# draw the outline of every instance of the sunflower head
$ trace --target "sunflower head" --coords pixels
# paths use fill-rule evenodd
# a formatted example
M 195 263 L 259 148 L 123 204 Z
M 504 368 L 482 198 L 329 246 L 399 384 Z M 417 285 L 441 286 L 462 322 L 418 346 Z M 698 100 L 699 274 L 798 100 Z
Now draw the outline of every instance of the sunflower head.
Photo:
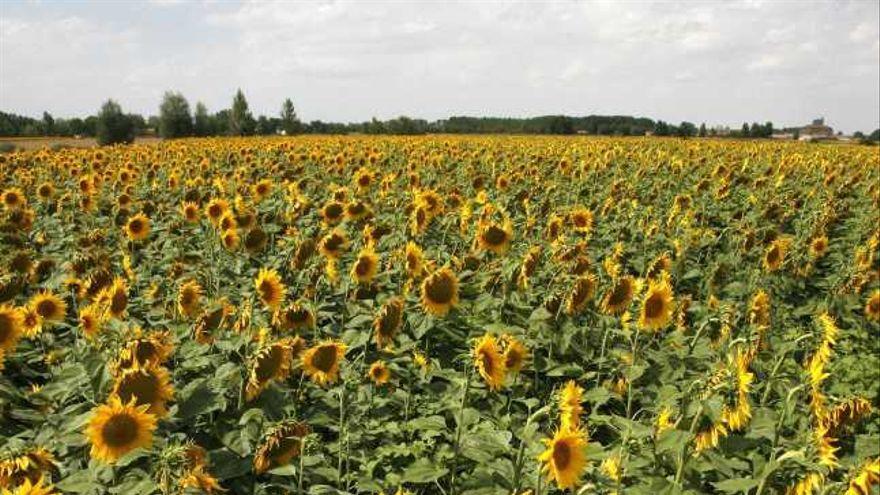
M 86 338 L 90 339 L 94 339 L 101 331 L 104 320 L 103 312 L 93 304 L 80 309 L 79 314 L 79 326 Z
M 481 226 L 477 234 L 477 243 L 481 249 L 492 252 L 496 254 L 503 254 L 509 249 L 512 237 L 512 225 L 508 219 L 503 224 L 491 223 L 486 223 Z
M 378 270 L 379 260 L 374 250 L 368 246 L 361 250 L 352 266 L 350 273 L 352 280 L 360 284 L 367 284 L 374 278 Z
M 788 247 L 788 242 L 784 239 L 775 239 L 767 248 L 764 255 L 763 264 L 766 271 L 771 272 L 777 271 L 780 268 L 784 261 Z
M 5 209 L 10 210 L 18 210 L 26 206 L 27 202 L 26 198 L 21 190 L 17 188 L 11 188 L 5 190 L 0 197 Z
M 301 454 L 304 440 L 310 431 L 309 427 L 304 423 L 292 420 L 287 420 L 271 428 L 265 435 L 254 456 L 254 469 L 257 474 L 261 474 L 271 469 L 286 465 L 294 458 Z
M 333 230 L 322 238 L 318 247 L 323 255 L 331 259 L 336 259 L 340 257 L 342 253 L 348 246 L 349 242 L 345 233 L 339 230 Z
M 403 317 L 404 303 L 402 298 L 395 297 L 387 301 L 383 305 L 375 319 L 373 324 L 376 342 L 378 348 L 384 348 L 391 345 L 396 334 L 403 322 Z
M 150 230 L 150 221 L 148 217 L 142 213 L 139 213 L 129 218 L 125 226 L 125 232 L 128 238 L 133 241 L 140 241 L 145 239 L 149 236 Z
M 24 491 L 21 485 L 28 483 L 37 483 L 46 478 L 51 479 L 52 475 L 58 475 L 57 463 L 53 453 L 41 447 L 32 447 L 22 450 L 12 452 L 0 458 L 0 486 L 5 487 L 19 486 L 19 491 L 13 493 L 37 494 L 50 493 L 37 491 Z
M 336 225 L 341 221 L 345 212 L 345 207 L 340 201 L 332 201 L 324 205 L 324 206 L 321 210 L 321 218 L 324 223 L 331 226 Z
M 24 316 L 20 310 L 8 305 L 2 305 L 0 308 L 0 352 L 11 352 L 16 346 L 24 331 Z
M 113 389 L 113 394 L 119 397 L 122 403 L 134 402 L 136 406 L 147 406 L 146 412 L 159 417 L 164 417 L 167 413 L 166 403 L 173 398 L 173 388 L 168 370 L 156 365 L 123 370 L 116 378 Z
M 617 279 L 611 289 L 606 292 L 602 300 L 601 308 L 604 313 L 611 315 L 618 315 L 625 311 L 629 306 L 633 298 L 636 284 L 634 278 L 627 276 Z
M 547 449 L 538 457 L 543 465 L 542 471 L 546 474 L 550 481 L 554 481 L 559 489 L 574 489 L 584 472 L 587 462 L 585 451 L 587 442 L 584 433 L 579 430 L 566 430 L 560 429 L 554 434 L 553 438 L 544 440 Z
M 523 343 L 511 335 L 507 334 L 501 336 L 505 346 L 503 357 L 506 371 L 516 373 L 520 371 L 528 358 L 528 350 Z
M 596 277 L 590 273 L 585 275 L 580 275 L 574 282 L 570 293 L 566 302 L 566 312 L 570 315 L 576 315 L 582 313 L 586 308 L 588 304 L 592 299 L 596 289 Z
M 487 385 L 492 390 L 498 390 L 503 385 L 507 370 L 505 358 L 501 354 L 497 340 L 493 335 L 487 333 L 476 341 L 472 352 L 475 366 Z
M 229 209 L 229 205 L 227 201 L 223 199 L 213 199 L 205 206 L 205 214 L 214 225 L 217 225 L 222 217 Z
M 671 320 L 674 309 L 674 301 L 672 289 L 668 281 L 664 279 L 659 281 L 652 281 L 649 286 L 642 303 L 638 325 L 642 328 L 656 331 L 665 327 Z
M 134 397 L 124 405 L 119 398 L 114 395 L 109 399 L 108 403 L 95 407 L 85 433 L 91 444 L 91 457 L 95 459 L 109 463 L 114 463 L 124 455 L 138 448 L 149 447 L 152 443 L 153 433 L 156 427 L 156 417 L 146 412 L 148 405 L 136 406 Z
M 251 361 L 249 380 L 246 389 L 247 400 L 253 400 L 273 381 L 282 381 L 286 379 L 290 372 L 292 364 L 292 355 L 291 348 L 283 342 L 277 342 L 260 348 Z
M 458 304 L 459 296 L 459 283 L 457 277 L 447 266 L 436 271 L 424 279 L 421 286 L 421 299 L 422 305 L 426 312 L 436 316 L 445 316 L 449 310 Z
M 573 380 L 569 380 L 563 388 L 559 397 L 560 419 L 560 427 L 562 430 L 573 431 L 578 430 L 580 426 L 580 418 L 583 408 L 581 404 L 583 400 L 583 389 Z
M 268 308 L 274 310 L 278 308 L 285 298 L 286 292 L 286 288 L 282 282 L 278 272 L 273 269 L 262 268 L 255 280 L 255 284 L 256 292 L 261 302 Z
M 380 360 L 371 364 L 367 374 L 369 378 L 375 385 L 380 386 L 386 384 L 390 378 L 390 370 L 384 362 Z
M 421 276 L 424 269 L 424 256 L 421 248 L 414 241 L 409 241 L 405 248 L 405 267 L 407 275 L 412 278 L 418 278 Z
M 178 312 L 183 316 L 187 318 L 192 318 L 200 311 L 203 291 L 202 287 L 195 280 L 190 280 L 183 283 L 178 289 L 177 306 Z
M 819 235 L 811 240 L 809 249 L 811 257 L 818 259 L 824 256 L 827 251 L 829 242 L 827 236 L 823 235 Z
M 331 340 L 326 340 L 304 351 L 301 360 L 302 369 L 309 378 L 318 385 L 334 384 L 339 375 L 340 365 L 344 357 L 347 347 L 344 343 Z
M 871 295 L 866 302 L 864 310 L 864 313 L 867 318 L 876 322 L 880 321 L 880 289 L 876 289 Z
M 197 204 L 193 202 L 184 202 L 181 207 L 181 213 L 186 222 L 191 223 L 197 223 L 200 218 L 200 212 L 199 208 Z

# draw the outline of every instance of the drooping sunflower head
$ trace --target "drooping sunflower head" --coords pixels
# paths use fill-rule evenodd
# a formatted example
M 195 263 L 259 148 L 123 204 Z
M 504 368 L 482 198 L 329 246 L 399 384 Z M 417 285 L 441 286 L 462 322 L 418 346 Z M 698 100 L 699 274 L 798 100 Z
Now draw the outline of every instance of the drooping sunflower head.
M 500 352 L 497 340 L 493 335 L 487 333 L 477 340 L 474 346 L 472 353 L 475 367 L 486 383 L 491 390 L 498 390 L 503 385 L 507 370 L 506 368 L 505 359 Z
M 593 298 L 597 284 L 595 275 L 590 274 L 586 274 L 578 277 L 574 282 L 570 293 L 566 302 L 566 312 L 570 315 L 575 315 L 579 314 L 585 310 L 588 304 Z
M 587 462 L 585 451 L 587 442 L 584 433 L 579 430 L 565 430 L 559 429 L 552 439 L 545 439 L 546 449 L 538 458 L 543 464 L 542 470 L 547 476 L 550 481 L 554 481 L 559 489 L 574 489 L 584 472 Z
M 301 362 L 303 370 L 308 377 L 314 382 L 319 385 L 332 384 L 337 380 L 339 375 L 340 365 L 344 357 L 347 347 L 344 343 L 331 340 L 326 340 L 306 350 L 301 357 Z
M 625 276 L 618 279 L 614 284 L 611 289 L 606 292 L 602 300 L 601 308 L 604 313 L 611 315 L 618 315 L 625 311 L 629 306 L 633 298 L 636 284 L 634 278 Z
M 154 365 L 158 365 L 166 361 L 174 349 L 170 334 L 166 331 L 152 333 L 146 336 L 137 335 L 141 331 L 137 328 L 134 332 L 137 336 L 125 344 L 120 352 L 114 368 L 119 372 L 125 369 L 137 367 L 144 367 Z
M 132 401 L 138 406 L 147 406 L 146 412 L 157 417 L 164 417 L 167 413 L 166 405 L 173 397 L 174 392 L 168 370 L 160 366 L 155 365 L 124 370 L 116 377 L 113 389 L 113 394 L 119 397 L 122 403 L 127 404 Z
M 233 310 L 230 304 L 225 299 L 221 299 L 215 302 L 208 308 L 202 312 L 193 325 L 193 332 L 195 340 L 201 344 L 209 344 L 213 342 L 217 331 L 225 326 L 229 317 Z
M 402 298 L 395 297 L 385 302 L 374 320 L 373 326 L 375 335 L 376 343 L 379 348 L 384 348 L 390 345 L 393 341 L 394 337 L 401 326 L 403 322 L 403 317 L 404 303 Z
M 197 204 L 193 202 L 184 202 L 181 207 L 181 211 L 182 215 L 186 222 L 191 223 L 198 223 L 200 216 L 200 212 L 199 208 Z
M 16 346 L 24 331 L 24 318 L 20 310 L 8 305 L 2 305 L 0 308 L 0 352 L 11 352 Z
M 788 242 L 784 239 L 776 239 L 767 247 L 763 260 L 763 264 L 766 271 L 771 272 L 778 270 L 780 268 L 784 261 L 788 246 Z
M 94 305 L 88 305 L 88 306 L 81 308 L 79 312 L 79 326 L 86 338 L 93 339 L 99 334 L 102 328 L 103 318 L 102 311 Z
M 352 280 L 360 284 L 367 284 L 374 278 L 378 270 L 379 260 L 372 247 L 365 247 L 359 254 L 352 266 L 350 273 Z
M 246 389 L 247 400 L 253 400 L 273 381 L 282 381 L 286 379 L 290 372 L 292 364 L 292 355 L 290 347 L 283 342 L 278 342 L 265 346 L 257 352 L 251 361 L 249 380 Z
M 315 324 L 315 316 L 311 309 L 303 304 L 297 303 L 293 303 L 285 309 L 277 313 L 278 324 L 282 329 L 287 330 L 300 331 L 314 328 Z
M 108 402 L 95 408 L 86 430 L 86 434 L 91 444 L 91 457 L 98 460 L 112 464 L 126 454 L 138 448 L 149 447 L 152 443 L 153 433 L 156 427 L 156 417 L 146 412 L 147 406 L 136 406 L 133 398 L 129 403 L 123 404 L 117 396 L 111 396 Z
M 43 291 L 33 296 L 29 303 L 40 317 L 43 321 L 54 322 L 63 320 L 66 314 L 67 306 L 63 299 L 51 292 L 47 291 Z
M 294 458 L 301 454 L 303 441 L 310 431 L 309 427 L 304 423 L 292 420 L 287 420 L 271 428 L 264 437 L 254 456 L 254 469 L 257 474 L 261 474 L 271 469 L 286 465 Z
M 496 254 L 503 254 L 509 249 L 512 238 L 512 226 L 509 219 L 502 224 L 492 223 L 485 223 L 477 233 L 477 243 L 481 249 L 492 252 Z
M 443 267 L 430 275 L 423 280 L 421 287 L 421 300 L 424 310 L 429 313 L 436 316 L 445 316 L 449 310 L 458 304 L 459 296 L 459 283 L 455 274 L 447 267 Z
M 506 334 L 501 337 L 505 345 L 505 349 L 503 354 L 505 369 L 509 372 L 518 373 L 522 368 L 528 358 L 528 350 L 523 343 L 511 335 Z
M 140 241 L 145 239 L 149 236 L 150 230 L 150 221 L 148 217 L 142 213 L 139 213 L 129 218 L 125 226 L 125 232 L 128 238 L 133 241 Z
M 255 286 L 258 297 L 266 307 L 274 310 L 278 308 L 283 301 L 286 294 L 286 288 L 282 282 L 278 273 L 273 269 L 262 268 L 255 280 Z
M 177 301 L 177 308 L 179 313 L 187 318 L 193 318 L 200 310 L 203 291 L 202 287 L 195 280 L 188 280 L 179 286 Z
M 341 221 L 345 212 L 345 207 L 340 201 L 331 201 L 324 205 L 324 206 L 321 210 L 321 218 L 324 223 L 331 226 L 336 225 Z
M 115 318 L 121 319 L 124 315 L 128 306 L 129 299 L 128 294 L 128 286 L 126 280 L 121 277 L 116 277 L 110 286 L 105 288 L 98 296 L 97 302 L 102 306 L 106 314 Z
M 665 327 L 671 321 L 674 308 L 674 299 L 672 289 L 668 281 L 664 279 L 657 281 L 652 281 L 649 286 L 642 303 L 638 325 L 642 328 L 656 331 Z
M 421 248 L 414 241 L 409 241 L 405 248 L 405 266 L 407 275 L 412 278 L 417 278 L 421 276 L 424 268 L 424 256 Z
M 880 321 L 880 289 L 876 289 L 871 295 L 868 299 L 865 306 L 864 311 L 867 318 L 876 322 Z
M 442 198 L 436 191 L 429 189 L 425 189 L 417 194 L 416 203 L 419 205 L 424 205 L 429 216 L 433 217 L 442 213 L 444 205 Z
M 25 491 L 21 485 L 28 483 L 38 483 L 44 479 L 51 479 L 53 474 L 57 475 L 58 471 L 54 454 L 42 447 L 31 447 L 26 449 L 13 451 L 0 458 L 0 487 L 20 487 L 17 491 L 11 493 L 42 494 L 51 492 Z
M 386 384 L 390 378 L 390 370 L 384 362 L 380 360 L 371 364 L 367 374 L 369 378 L 375 385 L 380 386 Z

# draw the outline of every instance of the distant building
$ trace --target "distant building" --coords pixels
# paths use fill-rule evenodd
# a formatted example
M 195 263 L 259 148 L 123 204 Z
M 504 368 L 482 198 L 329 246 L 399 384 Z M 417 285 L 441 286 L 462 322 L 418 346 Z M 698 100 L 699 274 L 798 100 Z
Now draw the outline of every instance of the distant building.
M 835 135 L 833 129 L 829 126 L 825 125 L 823 117 L 812 121 L 812 123 L 800 129 L 799 138 L 802 141 L 810 141 L 826 139 L 834 139 Z
M 772 140 L 773 139 L 784 140 L 793 140 L 795 137 L 793 133 L 787 132 L 776 132 L 771 135 Z

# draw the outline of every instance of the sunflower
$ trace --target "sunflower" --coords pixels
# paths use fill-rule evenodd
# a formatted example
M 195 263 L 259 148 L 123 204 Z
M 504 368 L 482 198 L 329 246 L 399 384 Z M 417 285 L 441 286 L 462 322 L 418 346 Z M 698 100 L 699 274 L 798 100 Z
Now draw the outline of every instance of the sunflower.
M 180 485 L 185 488 L 191 488 L 202 492 L 203 493 L 211 494 L 224 491 L 216 478 L 209 473 L 204 465 L 198 465 L 189 469 L 184 477 L 180 481 Z
M 712 422 L 708 417 L 704 416 L 701 419 L 702 423 L 701 427 L 696 434 L 694 438 L 694 449 L 696 453 L 699 453 L 717 446 L 721 438 L 727 437 L 728 431 L 722 422 Z
M 394 297 L 384 303 L 374 320 L 373 325 L 376 343 L 377 347 L 384 348 L 392 344 L 395 335 L 402 325 L 404 305 L 403 299 L 399 297 Z
M 361 250 L 352 266 L 350 273 L 352 280 L 360 284 L 367 284 L 374 278 L 377 272 L 379 263 L 378 257 L 375 253 L 372 247 L 366 247 Z
M 43 321 L 39 314 L 36 311 L 34 307 L 30 305 L 27 305 L 19 309 L 22 317 L 22 335 L 31 338 L 39 334 L 42 330 Z
M 225 249 L 229 251 L 233 251 L 237 249 L 240 243 L 240 238 L 236 229 L 230 229 L 223 231 L 221 237 L 221 241 Z
M 111 285 L 103 290 L 98 297 L 98 301 L 103 307 L 106 314 L 115 318 L 120 319 L 123 317 L 128 306 L 129 299 L 128 296 L 128 285 L 124 278 L 120 277 L 116 277 Z
M 6 210 L 18 210 L 26 206 L 27 202 L 26 198 L 21 190 L 17 188 L 11 188 L 4 191 L 0 197 Z
M 503 356 L 505 369 L 509 372 L 518 373 L 522 368 L 528 358 L 528 349 L 518 340 L 514 336 L 507 334 L 506 334 L 501 337 L 505 345 L 505 348 Z
M 291 262 L 292 267 L 298 270 L 305 268 L 307 261 L 316 253 L 316 242 L 312 239 L 305 239 L 298 245 Z
M 111 396 L 107 404 L 100 405 L 95 408 L 86 430 L 86 434 L 91 444 L 91 457 L 108 463 L 114 463 L 121 457 L 137 448 L 148 447 L 152 444 L 153 433 L 156 427 L 156 417 L 146 412 L 149 406 L 135 406 L 134 396 L 128 404 L 123 404 L 117 396 Z
M 209 344 L 213 342 L 215 332 L 223 327 L 226 323 L 227 319 L 232 312 L 232 308 L 224 298 L 212 305 L 215 306 L 205 311 L 198 317 L 193 327 L 193 333 L 196 341 L 201 344 Z
M 427 313 L 437 316 L 445 316 L 451 308 L 455 307 L 458 303 L 459 297 L 459 283 L 457 277 L 447 266 L 434 272 L 423 280 L 421 287 L 421 302 L 424 309 Z
M 424 256 L 422 250 L 415 242 L 409 241 L 405 248 L 405 267 L 407 275 L 411 278 L 420 278 L 424 270 Z
M 304 423 L 291 420 L 287 420 L 271 428 L 264 437 L 254 456 L 254 469 L 257 474 L 261 474 L 271 469 L 286 465 L 294 458 L 301 455 L 304 439 L 310 432 L 309 427 Z
M 24 331 L 24 318 L 20 310 L 8 305 L 2 305 L 0 308 L 0 352 L 10 352 L 14 350 Z
M 518 287 L 524 290 L 529 287 L 529 281 L 536 271 L 542 251 L 542 246 L 536 246 L 529 249 L 523 258 L 520 267 L 517 280 Z
M 570 213 L 569 218 L 575 231 L 584 234 L 588 234 L 591 232 L 593 225 L 593 214 L 589 209 L 582 207 L 578 207 Z
M 778 270 L 784 261 L 788 246 L 788 242 L 784 239 L 776 239 L 767 247 L 763 260 L 763 264 L 766 271 L 771 272 Z
M 258 182 L 252 186 L 252 190 L 251 191 L 255 202 L 258 203 L 262 202 L 268 195 L 270 195 L 273 189 L 273 184 L 271 180 L 267 179 L 263 179 Z
M 501 355 L 496 338 L 490 334 L 486 334 L 476 341 L 472 354 L 475 366 L 491 390 L 499 390 L 503 384 L 506 373 L 505 358 Z
M 286 293 L 286 288 L 282 282 L 278 273 L 273 269 L 262 268 L 255 280 L 255 286 L 257 294 L 261 302 L 269 309 L 276 310 L 284 300 Z
M 580 417 L 583 411 L 582 403 L 583 389 L 573 380 L 568 380 L 562 390 L 559 397 L 560 419 L 560 428 L 564 431 L 577 431 L 580 427 Z
M 323 236 L 319 244 L 319 248 L 322 254 L 328 258 L 333 259 L 337 259 L 348 246 L 349 242 L 347 237 L 343 231 L 335 230 Z
M 118 397 L 122 403 L 134 402 L 136 406 L 147 406 L 146 412 L 160 418 L 167 414 L 166 404 L 173 398 L 174 392 L 168 370 L 160 366 L 154 365 L 143 367 L 123 370 L 115 379 L 112 393 Z
M 236 230 L 238 227 L 238 223 L 235 216 L 231 210 L 225 212 L 221 217 L 217 225 L 220 231 Z
M 43 447 L 35 447 L 9 455 L 0 460 L 0 487 L 10 487 L 23 484 L 27 482 L 37 483 L 46 476 L 50 476 L 58 471 L 54 455 Z
M 674 308 L 674 300 L 672 290 L 667 280 L 660 280 L 658 281 L 651 281 L 641 306 L 640 315 L 638 322 L 640 327 L 644 329 L 648 329 L 657 331 L 665 327 L 671 320 Z
M 42 321 L 55 322 L 62 321 L 66 315 L 67 307 L 65 301 L 53 293 L 48 291 L 43 291 L 33 296 L 29 302 L 30 305 L 40 317 Z
M 222 217 L 229 209 L 229 205 L 227 201 L 223 199 L 213 199 L 205 206 L 205 212 L 210 221 L 216 226 Z
M 284 381 L 289 375 L 292 364 L 292 355 L 290 347 L 284 342 L 278 342 L 265 346 L 257 352 L 251 361 L 249 377 L 246 389 L 246 396 L 248 401 L 253 400 L 273 381 Z
M 577 315 L 584 311 L 594 294 L 596 286 L 596 279 L 594 275 L 588 274 L 579 276 L 574 282 L 566 304 L 566 312 L 570 315 Z
M 332 201 L 324 205 L 320 212 L 322 220 L 326 225 L 333 226 L 341 222 L 342 219 L 345 212 L 345 206 L 340 202 L 336 201 Z
M 306 350 L 301 357 L 301 361 L 302 367 L 306 375 L 314 382 L 319 385 L 332 384 L 337 380 L 340 368 L 340 364 L 344 357 L 347 347 L 344 343 L 331 340 L 326 340 Z
M 195 280 L 190 280 L 185 282 L 179 287 L 177 299 L 177 307 L 179 314 L 188 318 L 194 317 L 200 310 L 203 291 L 202 287 Z
M 601 308 L 604 313 L 611 315 L 618 315 L 625 311 L 629 306 L 633 298 L 635 291 L 635 280 L 631 277 L 625 276 L 618 279 L 610 290 L 605 293 L 601 303 Z
M 244 246 L 247 251 L 253 254 L 261 252 L 266 246 L 268 242 L 268 234 L 258 226 L 255 226 L 249 230 L 244 239 Z
M 37 194 L 39 198 L 43 201 L 48 201 L 53 197 L 55 193 L 55 189 L 51 182 L 43 182 L 37 189 Z
M 101 332 L 103 320 L 102 312 L 94 305 L 89 305 L 79 310 L 79 326 L 86 338 L 93 339 Z
M 763 289 L 759 289 L 751 299 L 749 311 L 749 322 L 757 326 L 762 327 L 769 325 L 770 321 L 770 312 L 771 306 L 769 295 Z
M 115 367 L 118 371 L 135 367 L 144 367 L 154 365 L 158 365 L 166 361 L 174 350 L 170 335 L 167 331 L 159 332 L 155 332 L 147 336 L 140 336 L 141 330 L 136 328 L 133 333 L 138 336 L 126 343 L 126 344 L 120 352 Z
M 868 320 L 872 320 L 876 322 L 880 321 L 880 289 L 876 289 L 871 295 L 866 302 L 864 310 L 864 313 Z
M 477 243 L 480 249 L 492 252 L 499 255 L 503 254 L 509 249 L 512 238 L 512 223 L 507 219 L 503 224 L 487 223 L 481 226 L 477 234 Z
M 829 240 L 825 235 L 821 235 L 814 238 L 810 243 L 809 251 L 812 258 L 817 259 L 821 258 L 826 254 L 828 247 Z
M 371 212 L 368 206 L 363 201 L 353 201 L 346 204 L 345 209 L 345 217 L 350 221 L 358 221 L 370 216 Z
M 125 232 L 128 238 L 133 241 L 140 241 L 145 239 L 149 236 L 150 230 L 150 221 L 148 217 L 142 213 L 139 213 L 129 218 L 125 226 Z
M 184 202 L 181 207 L 181 212 L 186 222 L 191 223 L 197 223 L 200 218 L 200 212 L 199 208 L 197 204 L 193 202 Z
M 867 460 L 855 471 L 850 480 L 845 495 L 870 495 L 873 487 L 880 485 L 880 457 Z
M 379 360 L 371 364 L 371 365 L 367 374 L 371 381 L 377 386 L 381 386 L 387 383 L 390 378 L 390 371 L 384 361 Z
M 4 488 L 3 491 L 3 495 L 55 495 L 59 492 L 55 492 L 51 484 L 44 485 L 44 480 L 41 476 L 37 481 L 33 482 L 29 479 L 25 479 L 23 483 L 17 487 L 14 491 L 10 491 Z
M 276 316 L 277 324 L 282 328 L 286 330 L 290 330 L 299 331 L 315 328 L 315 317 L 312 311 L 304 305 L 295 302 L 283 310 L 278 312 Z
M 568 430 L 558 429 L 553 438 L 542 440 L 548 448 L 537 458 L 544 464 L 542 471 L 547 474 L 550 481 L 555 481 L 559 489 L 575 488 L 585 469 L 587 463 L 585 451 L 587 443 L 584 432 L 577 430 Z

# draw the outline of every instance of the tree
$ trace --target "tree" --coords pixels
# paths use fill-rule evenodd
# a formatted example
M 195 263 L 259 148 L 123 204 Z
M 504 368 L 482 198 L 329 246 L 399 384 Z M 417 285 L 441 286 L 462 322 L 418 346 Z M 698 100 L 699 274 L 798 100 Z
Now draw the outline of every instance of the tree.
M 744 122 L 741 129 L 741 137 L 749 137 L 750 135 L 749 124 Z
M 880 128 L 879 128 L 875 130 L 867 137 L 868 141 L 875 142 L 880 142 Z
M 213 134 L 210 114 L 209 116 L 207 108 L 201 101 L 196 103 L 194 117 L 194 134 L 197 136 L 207 136 Z
M 47 111 L 43 111 L 42 124 L 44 134 L 49 135 L 53 135 L 55 128 L 55 121 L 53 117 Z
M 120 143 L 133 143 L 135 136 L 135 125 L 131 117 L 124 114 L 119 104 L 111 99 L 103 104 L 96 118 L 95 127 L 95 132 L 97 143 L 102 146 Z
M 249 110 L 247 101 L 241 89 L 238 89 L 234 97 L 232 107 L 229 116 L 229 134 L 234 135 L 249 135 L 253 133 L 255 125 L 253 116 Z
M 699 137 L 706 137 L 707 135 L 706 123 L 701 123 L 698 134 Z
M 159 125 L 159 135 L 165 139 L 173 139 L 192 135 L 193 125 L 188 102 L 182 94 L 170 91 L 166 91 L 160 106 Z
M 763 131 L 763 137 L 768 138 L 772 137 L 772 136 L 774 132 L 774 128 L 772 122 L 768 121 L 764 124 Z
M 288 98 L 283 102 L 280 114 L 281 120 L 281 127 L 285 132 L 288 135 L 299 133 L 301 129 L 301 124 L 296 114 L 294 106 L 291 100 Z

